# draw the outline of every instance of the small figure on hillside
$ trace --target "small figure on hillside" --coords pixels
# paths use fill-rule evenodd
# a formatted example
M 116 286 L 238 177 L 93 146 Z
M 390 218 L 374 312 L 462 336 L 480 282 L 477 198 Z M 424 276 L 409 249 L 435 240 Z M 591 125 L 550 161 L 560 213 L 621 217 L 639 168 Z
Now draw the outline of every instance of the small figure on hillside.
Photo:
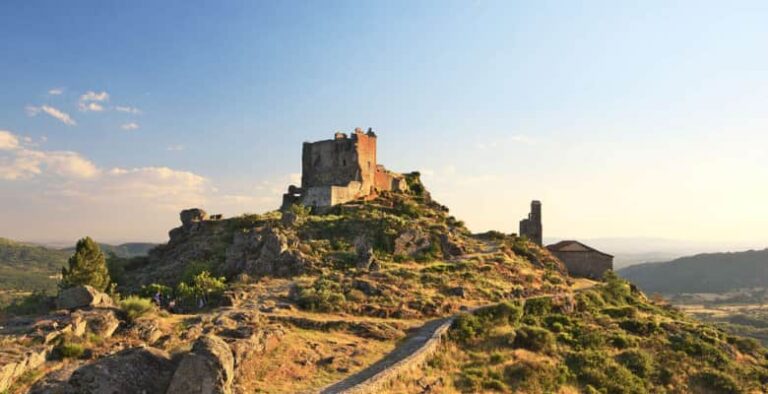
M 153 299 L 155 303 L 158 307 L 162 306 L 162 295 L 160 291 L 159 291 L 154 295 Z
M 175 299 L 171 299 L 168 304 L 168 309 L 171 313 L 175 313 L 176 301 Z

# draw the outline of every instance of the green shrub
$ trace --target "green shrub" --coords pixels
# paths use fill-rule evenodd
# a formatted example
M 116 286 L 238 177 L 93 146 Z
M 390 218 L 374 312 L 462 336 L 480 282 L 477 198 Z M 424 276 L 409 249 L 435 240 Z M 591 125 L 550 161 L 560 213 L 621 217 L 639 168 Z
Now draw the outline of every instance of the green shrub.
M 759 341 L 753 338 L 738 337 L 734 336 L 729 336 L 727 339 L 728 343 L 730 343 L 736 347 L 739 351 L 743 353 L 755 355 L 764 353 L 765 350 L 762 345 Z
M 619 326 L 626 331 L 641 336 L 647 336 L 657 332 L 659 328 L 658 324 L 652 321 L 643 321 L 636 319 L 627 319 L 619 322 Z
M 535 298 L 531 298 L 525 301 L 524 311 L 526 315 L 540 316 L 544 316 L 550 313 L 552 309 L 552 301 L 550 297 L 537 297 Z
M 311 287 L 303 288 L 299 288 L 297 304 L 302 308 L 313 311 L 328 312 L 342 310 L 346 301 L 346 297 L 340 284 L 327 277 L 321 276 L 313 283 Z
M 673 335 L 669 338 L 672 350 L 681 351 L 689 355 L 697 358 L 713 366 L 721 367 L 729 364 L 729 359 L 722 351 L 715 346 L 689 334 L 682 334 L 678 335 Z
M 609 344 L 618 349 L 624 349 L 635 346 L 635 342 L 633 339 L 622 333 L 616 333 L 609 338 L 608 341 Z
M 129 320 L 134 320 L 154 310 L 154 305 L 151 299 L 138 297 L 139 296 L 130 296 L 120 301 L 120 305 L 121 309 L 127 316 Z
M 552 393 L 557 392 L 557 388 L 566 382 L 567 378 L 562 372 L 567 372 L 567 370 L 561 371 L 555 367 L 547 363 L 542 363 L 521 360 L 513 364 L 505 366 L 503 373 L 505 382 L 512 388 L 514 392 L 537 393 Z
M 690 386 L 697 388 L 697 392 L 709 392 L 723 394 L 739 394 L 743 393 L 739 386 L 734 378 L 720 371 L 710 369 L 697 373 L 690 378 Z
M 153 284 L 142 286 L 139 292 L 140 296 L 151 299 L 153 297 L 159 292 L 163 296 L 164 300 L 173 295 L 173 290 L 171 287 L 155 283 L 151 283 Z
M 79 344 L 66 341 L 61 341 L 54 349 L 55 354 L 60 358 L 64 359 L 67 358 L 78 358 L 82 357 L 85 351 L 84 347 Z
M 617 355 L 615 358 L 617 362 L 625 367 L 639 377 L 646 379 L 650 377 L 654 369 L 653 360 L 646 352 L 639 350 L 627 350 Z
M 637 394 L 646 393 L 647 391 L 642 380 L 627 369 L 617 363 L 602 352 L 594 350 L 583 351 L 571 353 L 566 356 L 566 364 L 576 377 L 579 383 L 585 386 L 591 386 L 601 392 L 624 394 Z
M 603 309 L 601 312 L 613 318 L 635 318 L 637 315 L 637 309 L 631 306 L 625 306 L 621 307 L 611 307 Z
M 516 325 L 519 321 L 523 314 L 523 308 L 518 304 L 510 302 L 502 302 L 495 305 L 478 310 L 475 314 L 481 319 L 488 323 L 499 324 L 505 324 Z
M 539 327 L 531 326 L 521 326 L 516 332 L 514 343 L 514 347 L 522 348 L 537 352 L 551 350 L 554 346 L 555 342 L 555 338 L 553 334 L 547 330 Z
M 461 343 L 466 343 L 476 338 L 480 334 L 484 332 L 484 325 L 480 318 L 479 318 L 473 314 L 467 313 L 462 313 L 456 318 L 452 324 L 450 332 L 451 338 Z

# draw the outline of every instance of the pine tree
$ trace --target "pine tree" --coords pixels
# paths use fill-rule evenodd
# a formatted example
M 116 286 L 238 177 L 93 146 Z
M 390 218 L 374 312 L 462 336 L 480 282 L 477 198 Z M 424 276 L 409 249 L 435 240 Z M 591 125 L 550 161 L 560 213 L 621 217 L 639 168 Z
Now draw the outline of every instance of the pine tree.
M 105 291 L 109 285 L 110 279 L 104 255 L 97 244 L 89 237 L 85 237 L 77 242 L 75 254 L 68 259 L 68 268 L 62 268 L 62 279 L 59 286 L 63 289 L 81 285 L 89 285 L 100 291 Z

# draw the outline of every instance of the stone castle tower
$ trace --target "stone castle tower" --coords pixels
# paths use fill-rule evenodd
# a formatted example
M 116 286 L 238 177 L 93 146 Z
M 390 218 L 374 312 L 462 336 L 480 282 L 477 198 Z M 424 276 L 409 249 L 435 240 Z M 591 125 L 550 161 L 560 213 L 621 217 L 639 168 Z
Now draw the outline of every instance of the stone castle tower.
M 531 201 L 531 210 L 527 218 L 520 221 L 519 228 L 520 236 L 524 236 L 533 242 L 541 246 L 543 243 L 543 232 L 541 208 L 541 202 L 537 200 Z
M 396 190 L 405 191 L 407 187 L 404 177 L 400 174 L 389 171 L 377 163 L 377 135 L 370 129 L 365 133 L 358 127 L 350 136 L 340 132 L 336 132 L 333 139 L 304 143 L 302 153 L 302 170 L 301 187 L 291 186 L 283 198 L 283 208 L 298 203 L 315 207 L 328 207 L 357 199 L 374 198 L 378 192 Z

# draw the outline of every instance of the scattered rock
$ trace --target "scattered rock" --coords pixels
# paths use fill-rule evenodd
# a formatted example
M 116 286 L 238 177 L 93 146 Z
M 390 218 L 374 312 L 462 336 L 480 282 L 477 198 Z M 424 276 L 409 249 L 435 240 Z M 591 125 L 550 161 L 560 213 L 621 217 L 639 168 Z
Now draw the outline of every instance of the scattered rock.
M 207 335 L 198 339 L 194 345 L 191 352 L 184 356 L 174 374 L 166 394 L 216 394 L 232 393 L 231 388 L 234 375 L 234 359 L 231 351 L 226 343 L 221 338 L 211 335 Z
M 62 309 L 75 309 L 89 307 L 114 307 L 114 304 L 111 298 L 106 294 L 97 290 L 90 286 L 84 285 L 61 290 L 56 301 L 57 308 Z
M 441 249 L 443 253 L 446 257 L 454 257 L 464 255 L 466 252 L 465 248 L 462 245 L 455 241 L 453 237 L 449 234 L 440 234 Z
M 141 318 L 133 322 L 129 330 L 129 334 L 151 345 L 158 341 L 164 334 L 163 330 L 162 330 L 158 321 L 153 318 Z
M 394 246 L 394 254 L 397 255 L 414 256 L 423 251 L 428 250 L 431 246 L 431 242 L 430 235 L 417 229 L 411 229 L 413 230 L 408 230 L 402 233 L 395 239 Z
M 45 362 L 48 352 L 48 348 L 44 346 L 38 346 L 33 349 L 16 345 L 10 346 L 3 345 L 3 347 L 0 351 L 0 392 L 5 392 L 13 383 L 18 378 L 25 373 L 40 366 Z
M 97 309 L 87 311 L 83 310 L 73 313 L 73 316 L 80 316 L 86 324 L 87 330 L 94 334 L 103 338 L 110 338 L 119 326 L 120 322 L 113 310 L 105 309 Z

